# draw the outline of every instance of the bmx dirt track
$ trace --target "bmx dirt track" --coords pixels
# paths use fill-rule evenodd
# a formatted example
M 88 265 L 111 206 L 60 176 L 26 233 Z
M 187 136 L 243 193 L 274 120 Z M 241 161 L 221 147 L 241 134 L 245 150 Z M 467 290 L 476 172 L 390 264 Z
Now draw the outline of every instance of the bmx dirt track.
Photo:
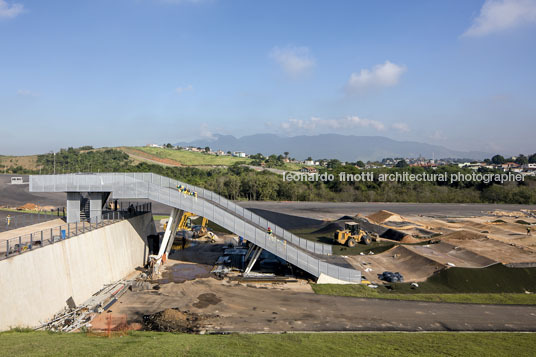
M 456 304 L 355 298 L 351 297 L 320 295 L 313 293 L 311 287 L 304 281 L 285 284 L 240 283 L 236 281 L 208 278 L 208 272 L 202 276 L 191 276 L 184 282 L 182 278 L 174 282 L 165 279 L 159 282 L 159 290 L 129 291 L 110 309 L 115 316 L 126 316 L 129 322 L 142 322 L 143 315 L 152 314 L 171 308 L 177 308 L 181 311 L 207 316 L 199 329 L 214 333 L 237 332 L 253 333 L 295 331 L 536 331 L 536 306 Z M 204 268 L 219 256 L 217 246 L 210 244 L 198 244 L 172 254 L 163 273 L 175 271 L 174 266 L 187 264 Z M 202 257 L 203 264 L 196 263 Z

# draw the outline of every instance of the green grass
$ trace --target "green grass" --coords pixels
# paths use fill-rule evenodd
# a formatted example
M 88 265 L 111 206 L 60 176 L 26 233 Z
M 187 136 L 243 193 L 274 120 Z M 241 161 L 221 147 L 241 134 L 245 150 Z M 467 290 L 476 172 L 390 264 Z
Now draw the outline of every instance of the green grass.
M 169 217 L 169 215 L 153 215 L 153 220 L 156 221 L 160 221 L 162 219 L 168 219 Z
M 230 166 L 238 162 L 248 164 L 253 160 L 246 158 L 233 157 L 228 155 L 222 156 L 211 155 L 198 152 L 194 152 L 183 150 L 168 149 L 164 148 L 140 147 L 135 147 L 133 148 L 155 156 L 162 158 L 170 159 L 179 162 L 184 165 L 191 166 Z
M 11 212 L 28 213 L 45 215 L 49 215 L 53 216 L 57 215 L 57 210 L 50 211 L 42 210 L 44 211 L 30 210 L 21 210 L 9 208 L 0 207 L 0 210 L 3 211 Z M 61 209 L 60 212 L 62 212 Z
M 370 288 L 364 285 L 349 285 L 327 284 L 312 284 L 312 287 L 316 294 L 343 296 L 357 297 L 362 298 L 370 298 L 419 301 L 436 302 L 461 303 L 492 304 L 503 304 L 536 305 L 536 294 L 514 293 L 417 293 L 417 288 L 412 294 L 400 292 L 392 292 L 381 286 L 376 289 Z
M 154 355 L 195 356 L 359 356 L 463 356 L 471 355 L 482 356 L 526 356 L 533 355 L 536 345 L 536 339 L 533 334 L 527 333 L 356 333 L 285 334 L 229 335 L 195 335 L 149 332 L 136 332 L 120 337 L 113 338 L 89 336 L 81 333 L 65 334 L 41 332 L 22 333 L 16 332 L 0 333 L 0 348 L 3 355 L 16 356 L 74 355 L 79 356 L 150 356 Z
M 530 225 L 532 224 L 524 220 L 517 220 L 514 222 L 519 224 L 526 225 Z
M 524 293 L 525 291 L 536 292 L 536 268 L 510 268 L 500 264 L 496 264 L 485 268 L 464 268 L 454 267 L 442 270 L 428 278 L 425 282 L 419 284 L 419 292 L 426 293 Z M 415 293 L 408 282 L 400 284 L 391 284 L 395 291 L 403 293 Z

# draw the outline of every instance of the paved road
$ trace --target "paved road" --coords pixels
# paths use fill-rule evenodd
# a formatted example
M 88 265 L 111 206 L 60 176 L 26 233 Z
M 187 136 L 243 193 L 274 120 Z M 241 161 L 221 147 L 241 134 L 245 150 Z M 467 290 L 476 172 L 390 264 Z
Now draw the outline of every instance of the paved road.
M 366 215 L 373 213 L 379 210 L 388 210 L 399 214 L 406 215 L 449 216 L 455 217 L 481 215 L 483 212 L 495 210 L 507 210 L 536 209 L 536 205 L 489 204 L 450 204 L 428 203 L 391 203 L 369 202 L 344 202 L 340 203 L 328 202 L 278 202 L 256 201 L 241 201 L 237 203 L 246 208 L 254 208 L 311 218 L 316 219 L 335 219 L 345 215 L 355 215 L 358 213 Z

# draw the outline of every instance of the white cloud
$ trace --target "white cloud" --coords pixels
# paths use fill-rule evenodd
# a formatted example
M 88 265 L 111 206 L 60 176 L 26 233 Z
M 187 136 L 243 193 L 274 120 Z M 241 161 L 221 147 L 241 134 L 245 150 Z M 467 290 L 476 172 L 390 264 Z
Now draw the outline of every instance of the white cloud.
M 292 118 L 285 122 L 281 123 L 281 128 L 288 131 L 299 130 L 299 129 L 311 131 L 320 128 L 326 128 L 335 130 L 340 129 L 347 129 L 359 127 L 366 128 L 372 128 L 376 130 L 381 131 L 385 129 L 385 125 L 381 122 L 364 118 L 361 118 L 357 116 L 350 116 L 340 119 L 324 119 L 316 117 L 311 117 L 310 119 L 306 120 Z
M 429 137 L 431 139 L 435 141 L 443 141 L 447 139 L 443 132 L 444 131 L 439 130 L 435 130 Z
M 309 49 L 306 47 L 290 47 L 284 48 L 274 47 L 270 53 L 270 57 L 277 62 L 288 75 L 292 77 L 297 77 L 303 75 L 313 68 L 315 64 L 315 59 L 311 55 Z
M 189 91 L 193 90 L 193 86 L 190 84 L 184 87 L 178 87 L 175 89 L 176 93 L 180 95 L 181 94 L 187 91 Z
M 216 139 L 212 131 L 211 131 L 206 123 L 203 123 L 200 127 L 199 134 L 201 138 L 212 140 Z
M 17 91 L 17 95 L 22 96 L 31 97 L 35 97 L 39 96 L 39 94 L 26 89 L 20 89 Z
M 371 70 L 367 69 L 363 69 L 358 73 L 353 73 L 351 74 L 346 87 L 346 89 L 353 92 L 357 91 L 361 91 L 373 88 L 388 87 L 392 87 L 398 83 L 402 75 L 406 70 L 405 66 L 395 64 L 387 60 L 385 63 L 376 65 Z
M 394 123 L 392 126 L 392 128 L 397 130 L 401 132 L 409 132 L 410 130 L 408 124 L 404 123 Z
M 486 0 L 481 9 L 479 14 L 474 20 L 472 26 L 462 36 L 476 37 L 488 35 L 488 34 L 513 28 L 530 23 L 536 23 L 536 0 Z
M 23 5 L 18 3 L 14 3 L 10 5 L 7 1 L 3 0 L 0 0 L 0 18 L 13 18 L 17 16 L 21 13 L 22 13 L 24 9 Z

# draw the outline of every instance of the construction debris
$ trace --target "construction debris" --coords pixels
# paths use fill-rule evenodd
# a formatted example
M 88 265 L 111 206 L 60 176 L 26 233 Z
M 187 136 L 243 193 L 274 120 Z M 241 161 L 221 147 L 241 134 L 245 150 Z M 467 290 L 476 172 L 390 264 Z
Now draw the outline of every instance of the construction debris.
M 84 327 L 91 327 L 90 322 L 97 314 L 106 310 L 115 303 L 120 296 L 124 294 L 133 282 L 122 280 L 115 283 L 107 285 L 80 306 L 77 306 L 71 296 L 67 301 L 68 307 L 56 315 L 48 322 L 35 329 L 40 331 L 41 329 L 59 332 L 70 332 L 78 330 Z

